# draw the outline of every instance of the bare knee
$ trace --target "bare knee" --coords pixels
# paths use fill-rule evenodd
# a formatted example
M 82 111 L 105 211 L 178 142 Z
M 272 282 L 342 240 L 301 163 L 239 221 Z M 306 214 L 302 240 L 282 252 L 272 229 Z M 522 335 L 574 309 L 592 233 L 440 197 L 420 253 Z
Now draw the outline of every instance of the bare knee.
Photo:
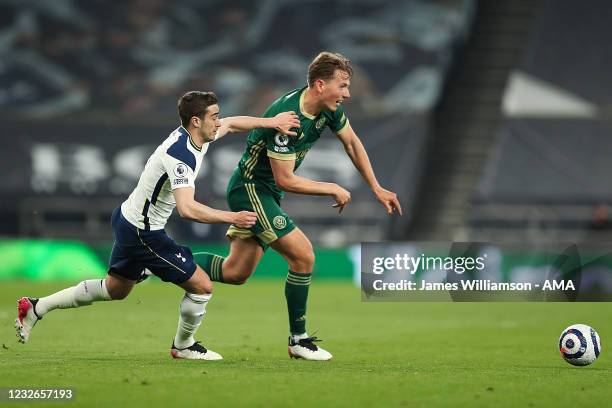
M 109 275 L 105 280 L 106 290 L 107 288 L 108 293 L 112 300 L 122 300 L 126 298 L 129 294 L 134 286 L 135 282 L 127 279 L 118 277 L 114 275 Z
M 186 291 L 186 292 L 200 295 L 211 294 L 213 290 L 213 286 L 211 280 L 201 268 L 197 266 L 195 271 L 191 278 L 184 282 L 177 285 Z
M 298 254 L 296 254 L 288 259 L 289 266 L 292 271 L 299 272 L 311 272 L 314 266 L 315 260 L 315 255 L 312 247 L 307 250 L 303 251 Z
M 223 283 L 235 285 L 242 285 L 246 283 L 248 279 L 248 276 L 238 276 L 240 275 L 235 276 L 229 275 L 231 276 L 224 277 Z
M 209 280 L 203 280 L 203 279 L 191 283 L 189 290 L 190 293 L 201 295 L 210 294 L 212 294 L 213 288 L 212 282 Z
M 222 270 L 223 278 L 223 283 L 235 285 L 241 285 L 245 284 L 254 271 L 255 267 L 242 263 L 234 262 L 233 259 L 228 258 L 223 264 Z
M 122 300 L 126 298 L 129 295 L 130 291 L 120 290 L 115 290 L 113 291 L 109 290 L 109 294 L 112 300 Z
M 247 268 L 230 268 L 232 267 L 225 268 L 224 264 L 223 273 L 223 283 L 235 285 L 242 285 L 246 283 L 248 279 L 251 275 L 253 271 Z

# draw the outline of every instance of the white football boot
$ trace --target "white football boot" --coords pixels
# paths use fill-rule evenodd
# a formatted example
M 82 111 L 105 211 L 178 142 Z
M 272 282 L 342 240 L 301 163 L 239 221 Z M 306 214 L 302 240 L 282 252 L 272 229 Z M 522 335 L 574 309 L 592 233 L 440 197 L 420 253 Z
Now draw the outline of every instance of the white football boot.
M 302 358 L 307 360 L 324 361 L 332 359 L 332 354 L 318 346 L 314 342 L 322 341 L 316 337 L 309 337 L 302 339 L 294 339 L 293 336 L 289 336 L 288 353 L 290 357 L 298 359 Z
M 36 323 L 40 320 L 35 311 L 35 306 L 39 299 L 23 297 L 18 300 L 18 316 L 15 322 L 16 333 L 19 342 L 23 343 L 27 342 L 32 329 Z
M 172 344 L 171 353 L 172 357 L 176 359 L 183 359 L 206 360 L 213 361 L 218 360 L 222 360 L 223 358 L 221 355 L 211 350 L 206 349 L 205 347 L 201 345 L 199 341 L 197 341 L 189 347 L 181 349 L 177 348 L 174 344 Z

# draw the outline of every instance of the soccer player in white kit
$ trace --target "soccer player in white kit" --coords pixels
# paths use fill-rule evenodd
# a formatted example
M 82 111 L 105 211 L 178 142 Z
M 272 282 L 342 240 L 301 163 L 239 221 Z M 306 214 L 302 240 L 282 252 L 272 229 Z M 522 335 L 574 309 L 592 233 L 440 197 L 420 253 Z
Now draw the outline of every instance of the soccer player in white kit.
M 185 290 L 180 306 L 178 327 L 171 349 L 171 355 L 175 358 L 221 360 L 222 356 L 194 340 L 194 335 L 201 323 L 212 295 L 212 283 L 206 272 L 195 263 L 190 249 L 179 245 L 165 233 L 164 227 L 175 206 L 181 217 L 203 223 L 227 223 L 250 229 L 256 222 L 256 213 L 247 211 L 231 212 L 213 209 L 195 201 L 195 181 L 209 143 L 229 133 L 248 131 L 254 128 L 274 128 L 285 135 L 296 136 L 290 128 L 299 128 L 299 121 L 295 112 L 283 112 L 271 118 L 258 118 L 243 116 L 220 119 L 218 102 L 214 92 L 191 91 L 179 98 L 178 109 L 182 125 L 170 134 L 148 159 L 137 186 L 127 199 L 113 211 L 111 222 L 115 240 L 109 263 L 108 274 L 105 279 L 91 279 L 42 298 L 24 297 L 18 300 L 18 315 L 15 324 L 19 341 L 23 343 L 28 341 L 32 328 L 45 315 L 52 310 L 85 306 L 97 301 L 120 300 L 128 296 L 134 285 L 145 278 L 145 268 L 166 282 L 172 282 Z

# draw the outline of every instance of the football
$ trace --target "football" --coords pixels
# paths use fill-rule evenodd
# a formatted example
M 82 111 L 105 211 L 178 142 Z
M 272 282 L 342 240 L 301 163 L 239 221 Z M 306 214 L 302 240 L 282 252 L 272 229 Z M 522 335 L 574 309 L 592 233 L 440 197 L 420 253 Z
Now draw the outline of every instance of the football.
M 573 365 L 580 366 L 590 365 L 597 359 L 601 352 L 601 345 L 599 336 L 593 328 L 587 325 L 581 324 L 576 324 L 566 328 L 562 333 L 559 339 L 559 349 L 564 360 Z

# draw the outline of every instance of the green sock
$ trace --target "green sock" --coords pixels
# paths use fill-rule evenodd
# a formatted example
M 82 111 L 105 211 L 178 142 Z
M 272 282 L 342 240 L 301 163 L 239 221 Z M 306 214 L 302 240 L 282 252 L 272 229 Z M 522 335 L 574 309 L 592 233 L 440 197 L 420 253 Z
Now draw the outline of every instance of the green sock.
M 212 281 L 223 282 L 222 267 L 225 258 L 214 254 L 203 252 L 193 254 L 195 262 L 202 267 L 202 268 L 208 275 Z
M 287 276 L 285 288 L 285 294 L 287 302 L 290 330 L 291 334 L 296 335 L 302 334 L 306 332 L 306 309 L 308 294 L 311 278 L 311 273 L 298 273 L 289 271 Z

